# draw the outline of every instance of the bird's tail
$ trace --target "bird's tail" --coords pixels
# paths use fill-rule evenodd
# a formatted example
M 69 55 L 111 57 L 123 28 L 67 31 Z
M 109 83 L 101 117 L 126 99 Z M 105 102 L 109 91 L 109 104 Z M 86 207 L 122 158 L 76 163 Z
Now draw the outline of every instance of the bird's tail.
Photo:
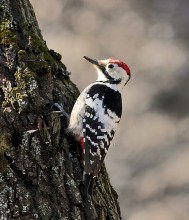
M 85 192 L 84 190 L 86 197 L 89 197 L 89 195 L 92 199 L 93 195 L 93 190 L 95 181 L 95 177 L 93 177 L 93 174 L 84 174 L 84 182 Z

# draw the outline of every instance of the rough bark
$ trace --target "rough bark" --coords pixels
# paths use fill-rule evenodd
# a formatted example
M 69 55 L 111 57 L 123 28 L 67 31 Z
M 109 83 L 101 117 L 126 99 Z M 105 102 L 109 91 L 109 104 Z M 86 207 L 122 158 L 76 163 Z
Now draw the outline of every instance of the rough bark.
M 48 49 L 39 29 L 33 9 L 28 0 L 0 0 L 0 103 L 1 107 L 0 112 L 0 219 L 71 219 L 75 220 L 94 219 L 105 220 L 103 219 L 116 220 L 121 220 L 119 206 L 117 200 L 117 195 L 111 186 L 109 180 L 105 167 L 101 171 L 98 181 L 94 190 L 94 198 L 93 202 L 86 200 L 83 193 L 81 153 L 75 141 L 64 132 L 67 125 L 66 118 L 52 111 L 51 105 L 56 102 L 63 104 L 66 112 L 70 113 L 75 100 L 79 93 L 75 85 L 70 81 L 68 72 L 64 64 L 61 63 L 61 55 L 53 51 Z

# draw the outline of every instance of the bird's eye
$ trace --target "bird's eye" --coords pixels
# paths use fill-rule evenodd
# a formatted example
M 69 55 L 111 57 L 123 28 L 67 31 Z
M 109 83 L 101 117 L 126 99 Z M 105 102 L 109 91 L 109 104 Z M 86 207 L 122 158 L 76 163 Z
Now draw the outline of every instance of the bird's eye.
M 113 64 L 109 64 L 108 67 L 108 68 L 112 68 L 110 69 L 114 68 L 114 65 Z

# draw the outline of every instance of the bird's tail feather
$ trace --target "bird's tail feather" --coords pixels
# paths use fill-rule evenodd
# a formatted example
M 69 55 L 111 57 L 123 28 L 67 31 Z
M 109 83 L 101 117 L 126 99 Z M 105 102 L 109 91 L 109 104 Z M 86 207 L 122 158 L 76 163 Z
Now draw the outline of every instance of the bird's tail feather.
M 93 174 L 84 174 L 84 183 L 85 191 L 84 191 L 86 196 L 88 197 L 88 196 L 92 197 L 93 195 L 93 190 L 94 186 L 95 178 L 93 178 Z

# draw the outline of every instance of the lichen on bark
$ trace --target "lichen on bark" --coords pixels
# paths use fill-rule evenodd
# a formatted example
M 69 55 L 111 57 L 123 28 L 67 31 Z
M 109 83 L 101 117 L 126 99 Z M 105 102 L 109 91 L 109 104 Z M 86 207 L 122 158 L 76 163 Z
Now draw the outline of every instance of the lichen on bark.
M 6 152 L 10 149 L 11 145 L 11 135 L 7 132 L 9 131 L 4 132 L 6 131 L 2 131 L 1 133 L 0 131 L 0 172 L 5 170 L 5 169 L 7 165 L 7 161 L 4 157 L 5 152 Z
M 19 0 L 15 1 L 7 0 L 0 0 L 0 107 L 0 219 L 67 219 L 72 220 L 97 219 L 101 220 L 105 219 L 116 220 L 121 219 L 120 212 L 117 200 L 117 196 L 110 184 L 108 176 L 104 166 L 100 175 L 95 191 L 94 201 L 86 202 L 83 192 L 81 152 L 76 143 L 65 131 L 67 124 L 66 118 L 52 111 L 51 105 L 56 102 L 63 104 L 65 111 L 69 114 L 77 97 L 79 92 L 75 85 L 70 81 L 68 72 L 65 65 L 61 61 L 61 55 L 52 50 L 48 49 L 39 29 L 32 7 L 28 0 Z

